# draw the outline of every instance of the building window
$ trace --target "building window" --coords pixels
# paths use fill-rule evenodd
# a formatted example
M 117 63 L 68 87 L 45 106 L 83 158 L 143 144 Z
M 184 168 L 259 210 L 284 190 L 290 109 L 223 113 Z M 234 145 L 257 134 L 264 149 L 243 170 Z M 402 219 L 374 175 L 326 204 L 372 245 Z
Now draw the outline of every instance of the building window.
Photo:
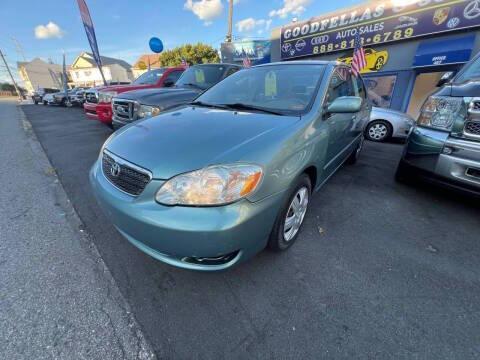
M 395 75 L 387 75 L 385 76 L 369 76 L 364 78 L 364 82 L 367 88 L 368 95 L 374 106 L 384 108 L 389 108 L 391 104 L 394 89 L 397 76 Z
M 90 77 L 91 75 L 91 71 L 87 70 L 84 71 L 84 76 L 86 77 Z

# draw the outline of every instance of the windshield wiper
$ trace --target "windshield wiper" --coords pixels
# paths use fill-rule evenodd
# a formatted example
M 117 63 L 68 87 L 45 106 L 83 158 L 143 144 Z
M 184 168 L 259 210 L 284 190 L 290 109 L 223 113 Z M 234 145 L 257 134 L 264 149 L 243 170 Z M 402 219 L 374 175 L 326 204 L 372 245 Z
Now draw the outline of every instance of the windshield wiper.
M 241 103 L 233 103 L 229 104 L 220 104 L 226 108 L 237 110 L 244 110 L 248 111 L 249 110 L 253 111 L 257 111 L 270 114 L 279 115 L 283 116 L 284 114 L 280 112 L 252 105 Z
M 215 104 L 207 103 L 199 101 L 195 101 L 188 104 L 191 105 L 211 108 L 226 109 L 227 109 L 227 106 Z

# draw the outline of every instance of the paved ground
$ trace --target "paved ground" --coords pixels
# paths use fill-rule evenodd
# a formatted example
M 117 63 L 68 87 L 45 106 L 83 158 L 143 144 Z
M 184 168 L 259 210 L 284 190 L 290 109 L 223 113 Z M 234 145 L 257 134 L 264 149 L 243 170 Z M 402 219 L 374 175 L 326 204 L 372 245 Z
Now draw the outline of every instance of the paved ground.
M 0 359 L 145 359 L 154 357 L 131 313 L 129 307 L 88 237 L 81 230 L 81 223 L 68 202 L 67 197 L 45 155 L 14 100 L 1 99 L 0 104 L 0 162 L 3 166 L 0 175 Z
M 208 274 L 180 270 L 157 262 L 134 248 L 115 231 L 94 202 L 89 188 L 87 173 L 110 131 L 98 122 L 87 120 L 79 109 L 66 109 L 31 105 L 23 107 L 73 204 L 156 353 L 161 358 L 192 359 L 251 358 L 272 359 L 291 358 L 314 359 L 324 358 L 365 359 L 470 359 L 480 358 L 480 265 L 479 207 L 474 201 L 427 186 L 414 188 L 394 183 L 393 176 L 402 145 L 368 143 L 359 164 L 342 168 L 315 198 L 299 240 L 290 251 L 279 255 L 265 251 L 249 262 L 227 272 Z

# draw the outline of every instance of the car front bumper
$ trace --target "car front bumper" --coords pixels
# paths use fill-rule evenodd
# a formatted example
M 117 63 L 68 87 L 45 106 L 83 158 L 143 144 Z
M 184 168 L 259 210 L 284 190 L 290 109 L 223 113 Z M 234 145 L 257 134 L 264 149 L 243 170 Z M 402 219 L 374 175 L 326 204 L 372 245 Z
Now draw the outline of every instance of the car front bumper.
M 98 120 L 98 116 L 96 111 L 97 105 L 98 104 L 92 103 L 84 102 L 83 107 L 86 115 L 89 119 L 93 119 Z
M 480 142 L 452 137 L 446 132 L 419 127 L 415 127 L 412 131 L 405 147 L 402 159 L 403 162 L 414 169 L 419 169 L 421 174 L 445 185 L 450 185 L 456 188 L 463 188 L 467 191 L 476 193 L 480 193 Z
M 253 256 L 265 247 L 280 207 L 284 200 L 285 192 L 278 193 L 255 203 L 244 200 L 225 206 L 213 207 L 204 207 L 164 206 L 155 202 L 154 196 L 164 181 L 153 179 L 138 197 L 133 197 L 121 191 L 109 182 L 104 175 L 98 160 L 90 172 L 90 181 L 95 195 L 101 207 L 122 235 L 139 249 L 160 261 L 182 268 L 205 271 L 213 271 L 226 269 Z M 226 260 L 213 264 L 205 262 L 205 258 L 209 259 L 226 257 Z

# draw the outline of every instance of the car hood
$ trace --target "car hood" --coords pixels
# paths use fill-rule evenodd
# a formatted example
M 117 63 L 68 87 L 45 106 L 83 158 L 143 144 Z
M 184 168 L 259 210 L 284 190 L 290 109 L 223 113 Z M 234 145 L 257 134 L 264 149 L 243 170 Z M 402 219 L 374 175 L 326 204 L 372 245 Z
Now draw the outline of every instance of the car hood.
M 155 85 L 150 84 L 136 85 L 132 84 L 126 84 L 122 85 L 113 85 L 101 87 L 97 88 L 98 91 L 107 92 L 111 91 L 112 92 L 122 93 L 127 91 L 131 91 L 139 89 L 149 88 Z
M 470 81 L 469 82 L 454 84 L 456 83 L 445 85 L 435 92 L 434 95 L 444 96 L 463 97 L 476 97 L 480 92 L 480 81 Z
M 140 103 L 146 105 L 160 105 L 165 100 L 176 97 L 189 97 L 194 98 L 202 92 L 199 90 L 188 88 L 158 88 L 156 89 L 146 89 L 131 91 L 122 94 L 118 96 L 119 98 L 138 101 Z
M 300 117 L 282 116 L 258 113 L 237 112 L 225 110 L 186 106 L 178 110 L 167 112 L 159 116 L 134 123 L 130 126 L 116 132 L 106 146 L 109 151 L 126 160 L 151 171 L 156 179 L 168 179 L 178 174 L 202 168 L 209 165 L 230 162 L 235 162 L 248 159 L 248 146 L 262 146 L 261 139 L 267 134 L 285 127 L 298 121 Z

